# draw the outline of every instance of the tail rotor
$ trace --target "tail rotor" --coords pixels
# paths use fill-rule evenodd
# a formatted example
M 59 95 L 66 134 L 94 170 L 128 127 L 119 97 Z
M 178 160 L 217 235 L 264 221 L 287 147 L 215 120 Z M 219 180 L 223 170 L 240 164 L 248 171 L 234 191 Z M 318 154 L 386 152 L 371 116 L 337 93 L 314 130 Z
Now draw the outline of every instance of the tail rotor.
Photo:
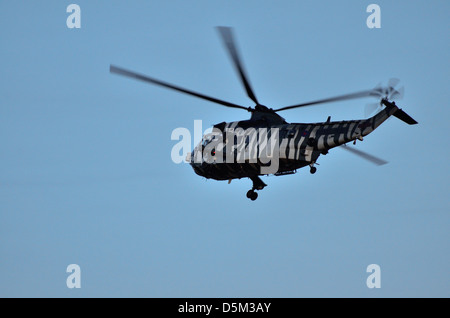
M 373 92 L 373 96 L 381 98 L 378 103 L 370 103 L 365 106 L 365 116 L 368 117 L 374 113 L 375 111 L 380 110 L 383 106 L 383 100 L 393 101 L 394 100 L 399 100 L 403 98 L 404 94 L 404 88 L 403 86 L 397 89 L 396 87 L 400 81 L 399 79 L 395 78 L 391 78 L 388 82 L 388 86 L 384 87 L 379 84 L 374 88 Z

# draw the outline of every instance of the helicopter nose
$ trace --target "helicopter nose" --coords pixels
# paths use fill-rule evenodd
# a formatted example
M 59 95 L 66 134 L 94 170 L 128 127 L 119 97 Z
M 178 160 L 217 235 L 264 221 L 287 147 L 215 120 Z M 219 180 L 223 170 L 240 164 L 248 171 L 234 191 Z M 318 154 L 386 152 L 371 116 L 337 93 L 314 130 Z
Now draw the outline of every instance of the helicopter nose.
M 196 174 L 203 177 L 206 177 L 205 170 L 204 170 L 201 162 L 195 162 L 194 158 L 195 154 L 195 150 L 186 155 L 186 162 L 188 162 L 191 166 Z
M 185 160 L 186 162 L 191 164 L 192 166 L 192 163 L 193 153 L 189 152 L 190 153 L 187 153 Z

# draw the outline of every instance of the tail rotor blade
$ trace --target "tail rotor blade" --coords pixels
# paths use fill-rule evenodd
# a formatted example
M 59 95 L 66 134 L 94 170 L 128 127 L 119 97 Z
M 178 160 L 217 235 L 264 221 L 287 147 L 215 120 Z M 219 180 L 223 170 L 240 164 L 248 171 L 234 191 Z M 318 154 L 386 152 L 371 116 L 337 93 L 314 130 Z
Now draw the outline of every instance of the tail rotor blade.
M 369 117 L 371 115 L 379 108 L 380 108 L 380 104 L 378 103 L 369 103 L 371 104 L 366 104 L 365 109 L 365 113 L 364 111 L 365 117 Z
M 395 88 L 395 86 L 397 86 L 400 81 L 398 78 L 393 78 L 389 79 L 388 83 L 388 87 L 391 88 Z
M 395 94 L 396 90 L 395 88 L 398 84 L 401 81 L 397 78 L 390 78 L 388 82 L 388 86 L 386 87 L 384 97 L 390 99 L 393 94 Z
M 393 100 L 398 100 L 403 98 L 404 94 L 404 87 L 399 88 L 401 89 L 395 90 L 390 94 L 390 99 Z

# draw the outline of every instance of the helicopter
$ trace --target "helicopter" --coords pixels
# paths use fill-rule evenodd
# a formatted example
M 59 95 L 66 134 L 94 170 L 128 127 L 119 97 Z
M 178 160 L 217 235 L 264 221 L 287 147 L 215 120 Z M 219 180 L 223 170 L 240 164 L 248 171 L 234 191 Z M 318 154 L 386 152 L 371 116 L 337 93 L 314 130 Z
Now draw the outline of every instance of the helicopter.
M 250 119 L 226 123 L 222 122 L 213 126 L 213 132 L 203 136 L 201 141 L 187 157 L 186 161 L 190 163 L 195 173 L 208 179 L 226 180 L 230 183 L 233 179 L 250 178 L 253 184 L 245 196 L 254 202 L 258 196 L 257 190 L 262 190 L 267 186 L 259 176 L 266 175 L 282 176 L 296 173 L 298 169 L 309 166 L 311 175 L 317 171 L 317 161 L 320 155 L 327 155 L 330 149 L 337 147 L 347 150 L 377 165 L 382 165 L 388 162 L 346 144 L 350 142 L 354 144 L 372 132 L 392 115 L 410 125 L 419 123 L 397 106 L 393 100 L 403 96 L 403 88 L 397 89 L 398 79 L 391 79 L 385 88 L 379 85 L 372 89 L 273 109 L 261 104 L 257 98 L 250 84 L 239 55 L 232 28 L 228 27 L 216 27 L 244 87 L 248 97 L 256 104 L 252 107 L 247 107 L 212 97 L 110 64 L 110 72 L 116 74 L 167 88 L 227 107 L 245 110 L 251 113 Z M 366 119 L 338 121 L 331 121 L 330 115 L 325 122 L 311 123 L 289 123 L 277 113 L 285 110 L 366 97 L 374 97 L 380 99 L 375 107 L 380 108 L 376 114 Z

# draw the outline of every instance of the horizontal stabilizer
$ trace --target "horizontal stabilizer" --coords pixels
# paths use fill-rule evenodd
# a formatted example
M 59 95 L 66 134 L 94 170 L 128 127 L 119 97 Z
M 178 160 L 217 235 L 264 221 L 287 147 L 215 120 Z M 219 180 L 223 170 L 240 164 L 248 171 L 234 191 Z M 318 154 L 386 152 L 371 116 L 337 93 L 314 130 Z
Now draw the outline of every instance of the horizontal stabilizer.
M 418 124 L 418 122 L 411 117 L 405 112 L 403 110 L 399 109 L 392 115 L 394 116 L 401 120 L 410 125 Z

